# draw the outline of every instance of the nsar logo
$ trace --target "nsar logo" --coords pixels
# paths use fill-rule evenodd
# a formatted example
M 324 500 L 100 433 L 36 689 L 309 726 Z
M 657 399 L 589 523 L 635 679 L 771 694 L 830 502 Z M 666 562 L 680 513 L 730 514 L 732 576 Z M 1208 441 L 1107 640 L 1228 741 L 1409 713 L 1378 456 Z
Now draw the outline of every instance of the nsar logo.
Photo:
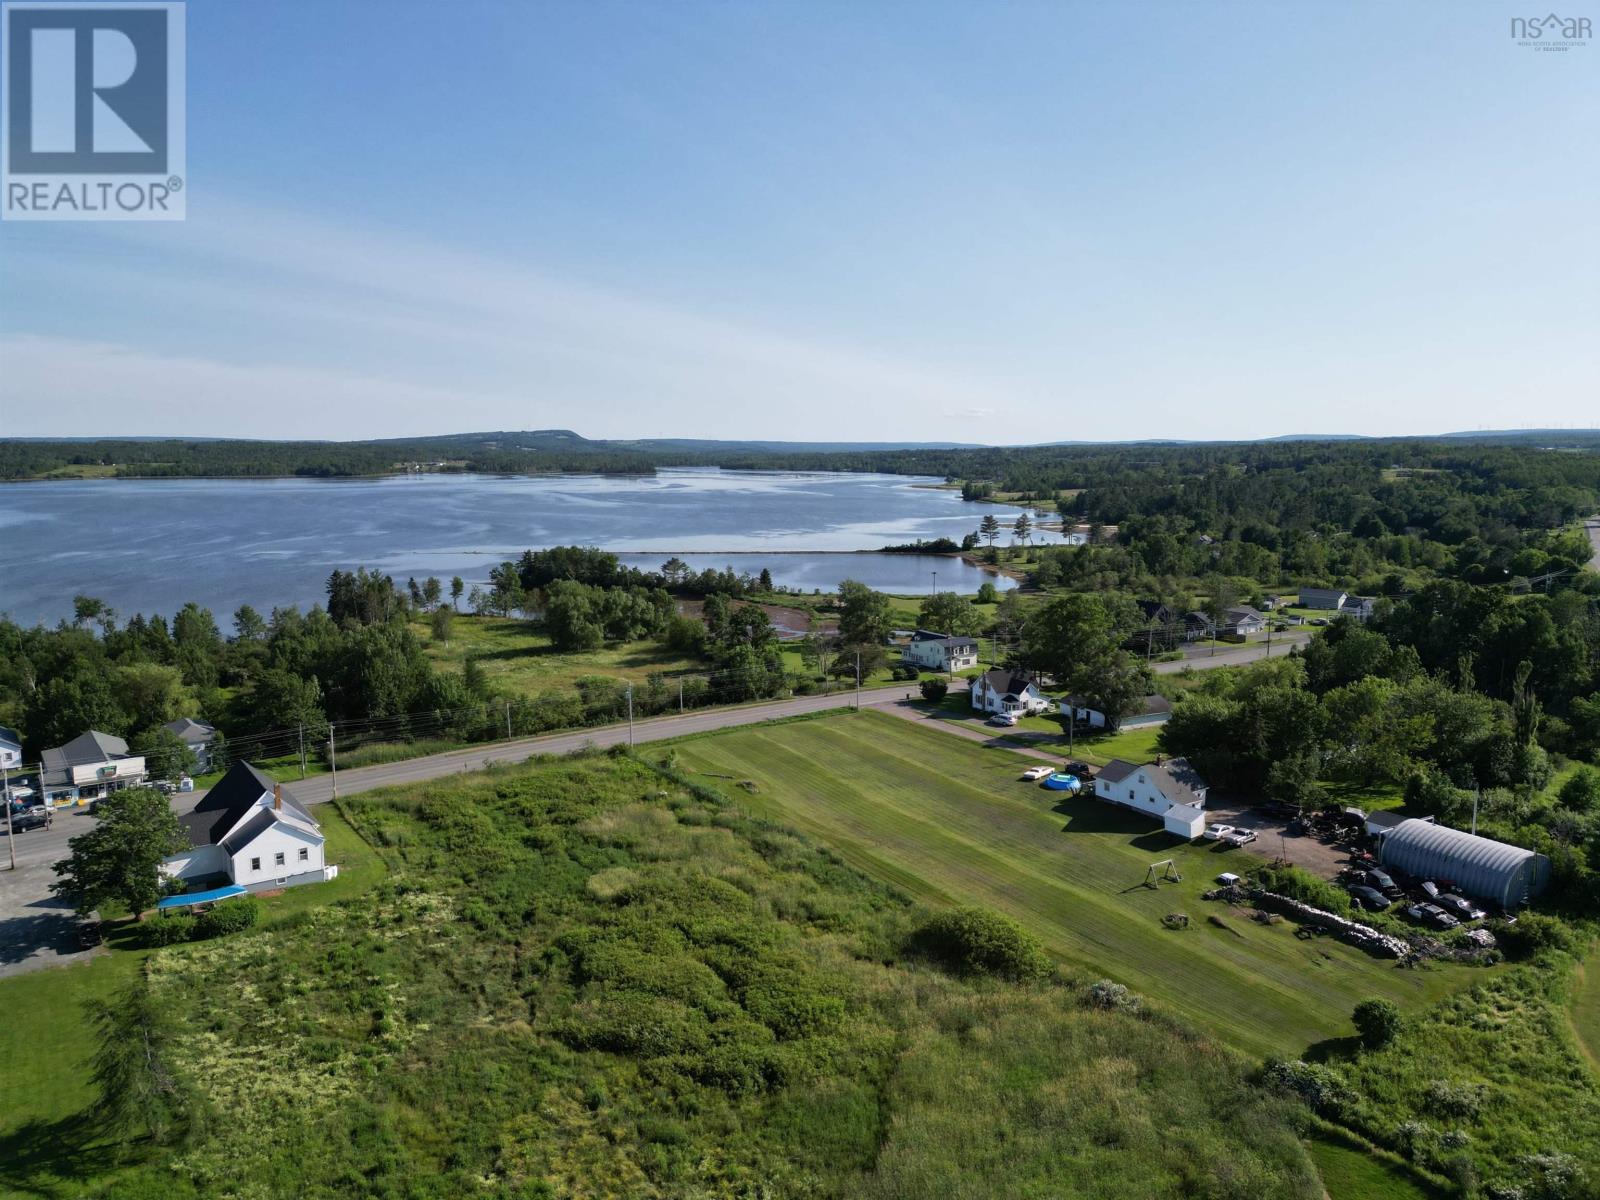
M 1541 17 L 1513 18 L 1510 23 L 1510 37 L 1522 46 L 1543 51 L 1565 51 L 1586 45 L 1592 34 L 1591 20 L 1587 17 L 1564 17 L 1551 13 Z
M 185 215 L 184 5 L 180 2 L 115 4 L 17 2 L 0 5 L 0 60 L 6 78 L 0 96 L 0 215 L 13 220 L 182 220 Z

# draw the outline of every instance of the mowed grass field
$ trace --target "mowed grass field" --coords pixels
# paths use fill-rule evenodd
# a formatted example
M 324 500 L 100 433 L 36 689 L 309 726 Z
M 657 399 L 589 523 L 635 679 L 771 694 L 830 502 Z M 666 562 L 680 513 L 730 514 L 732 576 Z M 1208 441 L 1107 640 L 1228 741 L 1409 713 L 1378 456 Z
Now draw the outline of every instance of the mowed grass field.
M 1412 1009 L 1482 977 L 1461 966 L 1403 969 L 1326 938 L 1298 939 L 1291 924 L 1260 925 L 1242 911 L 1201 900 L 1217 873 L 1246 863 L 1239 852 L 1177 842 L 1145 819 L 1090 799 L 1067 799 L 1016 778 L 1034 759 L 971 742 L 894 715 L 866 712 L 720 733 L 677 743 L 683 766 L 751 808 L 817 837 L 854 865 L 929 903 L 978 903 L 1009 914 L 1031 928 L 1062 961 L 1091 975 L 1123 982 L 1183 1019 L 1254 1055 L 1299 1055 L 1316 1042 L 1351 1034 L 1350 1011 L 1362 999 L 1379 995 Z M 1149 865 L 1172 856 L 1184 879 L 1152 890 L 1142 885 Z M 1187 930 L 1167 931 L 1160 918 L 1178 911 L 1190 916 Z
M 1572 987 L 1569 1014 L 1574 1033 L 1590 1064 L 1596 1071 L 1600 1071 L 1600 950 L 1595 950 L 1578 966 Z
M 412 627 L 433 664 L 443 669 L 462 670 L 468 657 L 475 657 L 492 683 L 514 694 L 529 696 L 570 685 L 583 676 L 600 675 L 642 683 L 652 674 L 669 674 L 707 670 L 706 662 L 682 655 L 654 641 L 612 644 L 590 651 L 568 653 L 556 650 L 547 635 L 524 619 L 462 614 L 454 618 L 448 643 L 433 640 L 428 623 L 414 620 Z

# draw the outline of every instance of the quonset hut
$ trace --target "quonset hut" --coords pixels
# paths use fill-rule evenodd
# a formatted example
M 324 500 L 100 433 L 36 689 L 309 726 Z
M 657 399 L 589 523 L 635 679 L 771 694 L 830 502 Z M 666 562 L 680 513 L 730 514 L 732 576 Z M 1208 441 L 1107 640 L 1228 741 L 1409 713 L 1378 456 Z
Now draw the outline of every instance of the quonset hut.
M 1550 879 L 1550 863 L 1547 857 L 1523 848 L 1418 819 L 1406 819 L 1383 834 L 1378 855 L 1382 865 L 1422 879 L 1450 879 L 1463 892 L 1510 910 L 1517 907 L 1543 892 Z

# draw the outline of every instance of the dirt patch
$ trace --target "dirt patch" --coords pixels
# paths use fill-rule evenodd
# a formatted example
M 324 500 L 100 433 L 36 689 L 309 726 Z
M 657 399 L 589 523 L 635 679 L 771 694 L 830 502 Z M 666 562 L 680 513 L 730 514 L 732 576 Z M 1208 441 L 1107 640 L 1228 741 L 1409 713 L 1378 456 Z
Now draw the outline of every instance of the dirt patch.
M 1287 832 L 1287 821 L 1255 806 L 1252 802 L 1238 797 L 1223 797 L 1207 804 L 1207 822 L 1249 827 L 1257 831 L 1258 839 L 1248 847 L 1249 852 L 1269 860 L 1282 856 L 1288 862 L 1332 881 L 1348 862 L 1351 847 L 1343 843 L 1325 842 L 1308 835 L 1292 835 Z

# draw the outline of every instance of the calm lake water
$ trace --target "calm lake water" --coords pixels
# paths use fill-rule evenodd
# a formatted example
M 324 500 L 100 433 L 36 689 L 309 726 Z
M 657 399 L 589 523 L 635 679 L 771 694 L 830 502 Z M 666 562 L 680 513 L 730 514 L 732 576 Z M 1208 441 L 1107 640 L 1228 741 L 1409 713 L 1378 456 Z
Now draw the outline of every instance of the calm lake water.
M 530 549 L 566 544 L 594 545 L 617 552 L 633 565 L 653 568 L 674 554 L 697 568 L 769 569 L 779 586 L 831 590 L 848 577 L 885 591 L 925 594 L 934 588 L 974 591 L 985 578 L 1004 589 L 1010 583 L 953 559 L 850 552 L 934 537 L 963 538 L 991 510 L 1009 521 L 1013 511 L 968 503 L 933 480 L 881 475 L 667 470 L 652 477 L 424 475 L 355 480 L 97 480 L 0 484 L 0 611 L 26 624 L 69 616 L 74 593 L 101 596 L 121 613 L 171 613 L 191 599 L 213 609 L 222 623 L 243 602 L 265 611 L 276 605 L 317 603 L 331 570 L 367 565 L 404 578 L 461 575 L 469 584 L 484 581 L 492 565 Z

